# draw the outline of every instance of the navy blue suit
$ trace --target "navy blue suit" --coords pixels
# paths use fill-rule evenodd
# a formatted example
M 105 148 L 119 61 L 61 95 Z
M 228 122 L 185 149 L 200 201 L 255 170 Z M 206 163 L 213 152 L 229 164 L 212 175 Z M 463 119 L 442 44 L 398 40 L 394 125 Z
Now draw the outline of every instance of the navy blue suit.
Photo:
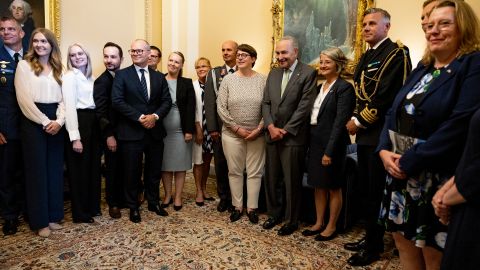
M 22 162 L 21 149 L 19 129 L 21 112 L 17 102 L 15 91 L 14 80 L 15 69 L 17 64 L 7 51 L 3 45 L 0 48 L 0 133 L 6 138 L 7 144 L 0 144 L 0 207 L 1 215 L 4 219 L 12 220 L 17 219 L 20 209 L 20 199 L 23 198 L 23 191 Z
M 138 186 L 141 176 L 143 153 L 145 157 L 144 179 L 146 200 L 150 204 L 158 204 L 159 200 L 159 183 L 161 176 L 161 167 L 163 152 L 163 138 L 166 134 L 165 130 L 162 124 L 162 120 L 168 113 L 172 104 L 167 82 L 163 74 L 149 69 L 150 87 L 150 98 L 147 100 L 144 96 L 140 80 L 133 64 L 132 66 L 126 68 L 116 72 L 112 90 L 112 102 L 113 108 L 119 112 L 118 125 L 118 138 L 121 142 L 122 146 L 122 159 L 124 166 L 125 188 L 126 203 L 128 207 L 132 209 L 137 208 Z M 150 129 L 144 128 L 139 121 L 140 116 L 154 113 L 160 116 L 154 127 Z

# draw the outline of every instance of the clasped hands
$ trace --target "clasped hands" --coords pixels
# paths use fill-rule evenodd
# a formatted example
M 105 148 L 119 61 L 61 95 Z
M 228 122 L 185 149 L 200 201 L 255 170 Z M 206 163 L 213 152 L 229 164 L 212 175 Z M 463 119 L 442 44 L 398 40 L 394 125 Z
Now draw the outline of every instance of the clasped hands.
M 392 176 L 398 179 L 406 179 L 406 176 L 407 177 L 405 173 L 400 167 L 399 161 L 401 157 L 401 155 L 387 150 L 382 150 L 378 153 L 383 163 L 385 170 Z
M 142 115 L 139 119 L 139 121 L 143 127 L 147 129 L 151 129 L 151 128 L 155 127 L 156 121 L 156 119 L 154 115 L 153 114 L 149 114 L 147 115 Z
M 61 128 L 61 127 L 62 126 L 55 121 L 50 121 L 50 123 L 42 129 L 46 132 L 51 135 L 56 135 Z
M 261 133 L 263 126 L 260 126 L 252 130 L 249 130 L 241 127 L 235 126 L 231 127 L 232 131 L 240 136 L 244 139 L 248 141 L 252 141 L 256 139 Z
M 282 139 L 287 133 L 288 132 L 284 129 L 278 128 L 276 127 L 272 124 L 271 123 L 268 127 L 268 132 L 269 130 L 270 137 L 272 141 L 278 141 Z

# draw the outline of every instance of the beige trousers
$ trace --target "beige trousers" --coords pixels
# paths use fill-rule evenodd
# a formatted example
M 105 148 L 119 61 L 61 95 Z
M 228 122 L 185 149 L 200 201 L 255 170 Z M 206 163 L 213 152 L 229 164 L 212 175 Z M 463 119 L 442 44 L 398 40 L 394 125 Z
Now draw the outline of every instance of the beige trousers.
M 243 208 L 243 191 L 244 179 L 243 175 L 245 168 L 247 173 L 247 207 L 253 209 L 258 208 L 258 201 L 261 184 L 261 179 L 265 162 L 265 140 L 264 136 L 259 136 L 255 141 L 247 141 L 241 138 L 233 137 L 224 132 L 222 134 L 222 143 L 228 166 L 229 181 L 232 199 L 232 205 L 238 208 Z

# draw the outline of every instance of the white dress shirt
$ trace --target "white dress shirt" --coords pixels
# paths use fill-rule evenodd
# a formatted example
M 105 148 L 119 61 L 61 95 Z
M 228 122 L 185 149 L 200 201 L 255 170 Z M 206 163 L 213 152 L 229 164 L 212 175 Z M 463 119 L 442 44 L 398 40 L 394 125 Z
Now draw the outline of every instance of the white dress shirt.
M 93 97 L 93 93 L 94 77 L 86 78 L 84 74 L 80 70 L 73 68 L 65 73 L 65 74 L 62 78 L 62 90 L 64 99 L 66 128 L 69 135 L 70 141 L 81 139 L 78 127 L 77 109 L 94 109 L 95 105 Z
M 145 69 L 144 74 L 146 81 L 148 97 L 150 98 L 151 94 L 150 85 L 150 81 L 149 70 L 148 66 L 147 66 L 143 68 L 136 65 L 134 65 L 136 71 L 140 81 L 141 81 L 141 78 L 142 74 L 140 70 L 141 69 Z
M 15 82 L 16 94 L 18 102 L 23 114 L 30 120 L 45 127 L 52 121 L 43 113 L 39 110 L 35 103 L 58 103 L 58 106 L 56 114 L 57 118 L 55 121 L 61 126 L 63 126 L 65 118 L 65 111 L 61 87 L 55 79 L 52 71 L 47 75 L 35 75 L 29 64 L 26 60 L 21 60 L 18 64 L 15 76 Z
M 329 87 L 324 92 L 325 88 L 325 83 L 323 83 L 320 90 L 318 95 L 314 102 L 312 109 L 311 117 L 310 122 L 311 125 L 316 125 L 319 112 L 322 104 L 325 98 L 330 91 L 333 85 L 335 84 L 336 80 L 335 81 L 331 83 Z

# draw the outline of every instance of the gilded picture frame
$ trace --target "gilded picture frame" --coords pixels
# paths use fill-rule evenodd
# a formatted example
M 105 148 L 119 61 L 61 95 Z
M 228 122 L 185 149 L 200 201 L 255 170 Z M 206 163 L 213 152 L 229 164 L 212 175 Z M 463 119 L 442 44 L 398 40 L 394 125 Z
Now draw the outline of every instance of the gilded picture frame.
M 61 23 L 60 0 L 44 0 L 45 4 L 45 27 L 51 30 L 55 33 L 57 40 L 60 41 L 61 34 L 61 30 L 60 23 Z
M 362 38 L 362 29 L 363 15 L 366 9 L 374 6 L 374 0 L 350 0 L 350 2 L 357 1 L 356 6 L 356 10 L 348 10 L 348 15 L 353 14 L 356 18 L 354 19 L 355 23 L 351 22 L 355 29 L 351 29 L 353 39 L 349 48 L 350 52 L 348 55 L 351 60 L 347 67 L 347 74 L 352 74 L 355 66 L 358 62 L 363 52 L 365 51 L 366 45 Z M 272 13 L 273 32 L 272 43 L 272 58 L 271 65 L 272 67 L 276 66 L 275 51 L 275 44 L 284 36 L 284 34 L 287 23 L 289 28 L 294 23 L 287 20 L 293 16 L 290 16 L 286 19 L 285 13 L 290 11 L 285 9 L 286 8 L 286 1 L 294 1 L 292 0 L 273 0 L 271 11 Z M 303 31 L 307 32 L 308 23 L 298 24 L 305 29 L 297 29 L 297 31 Z M 303 61 L 308 63 L 317 69 L 318 63 L 315 61 Z M 317 4 L 321 4 L 321 0 L 308 0 L 310 4 L 312 3 Z M 302 45 L 299 39 L 299 47 L 309 49 L 307 45 L 303 44 Z M 293 6 L 297 7 L 302 5 L 296 1 Z M 330 25 L 338 25 L 338 22 L 331 22 Z M 314 14 L 312 10 L 308 10 L 313 16 Z M 327 31 L 328 26 L 323 30 Z M 319 51 L 315 52 L 318 56 Z M 297 13 L 296 17 L 300 17 Z M 322 29 L 316 31 L 322 31 Z

